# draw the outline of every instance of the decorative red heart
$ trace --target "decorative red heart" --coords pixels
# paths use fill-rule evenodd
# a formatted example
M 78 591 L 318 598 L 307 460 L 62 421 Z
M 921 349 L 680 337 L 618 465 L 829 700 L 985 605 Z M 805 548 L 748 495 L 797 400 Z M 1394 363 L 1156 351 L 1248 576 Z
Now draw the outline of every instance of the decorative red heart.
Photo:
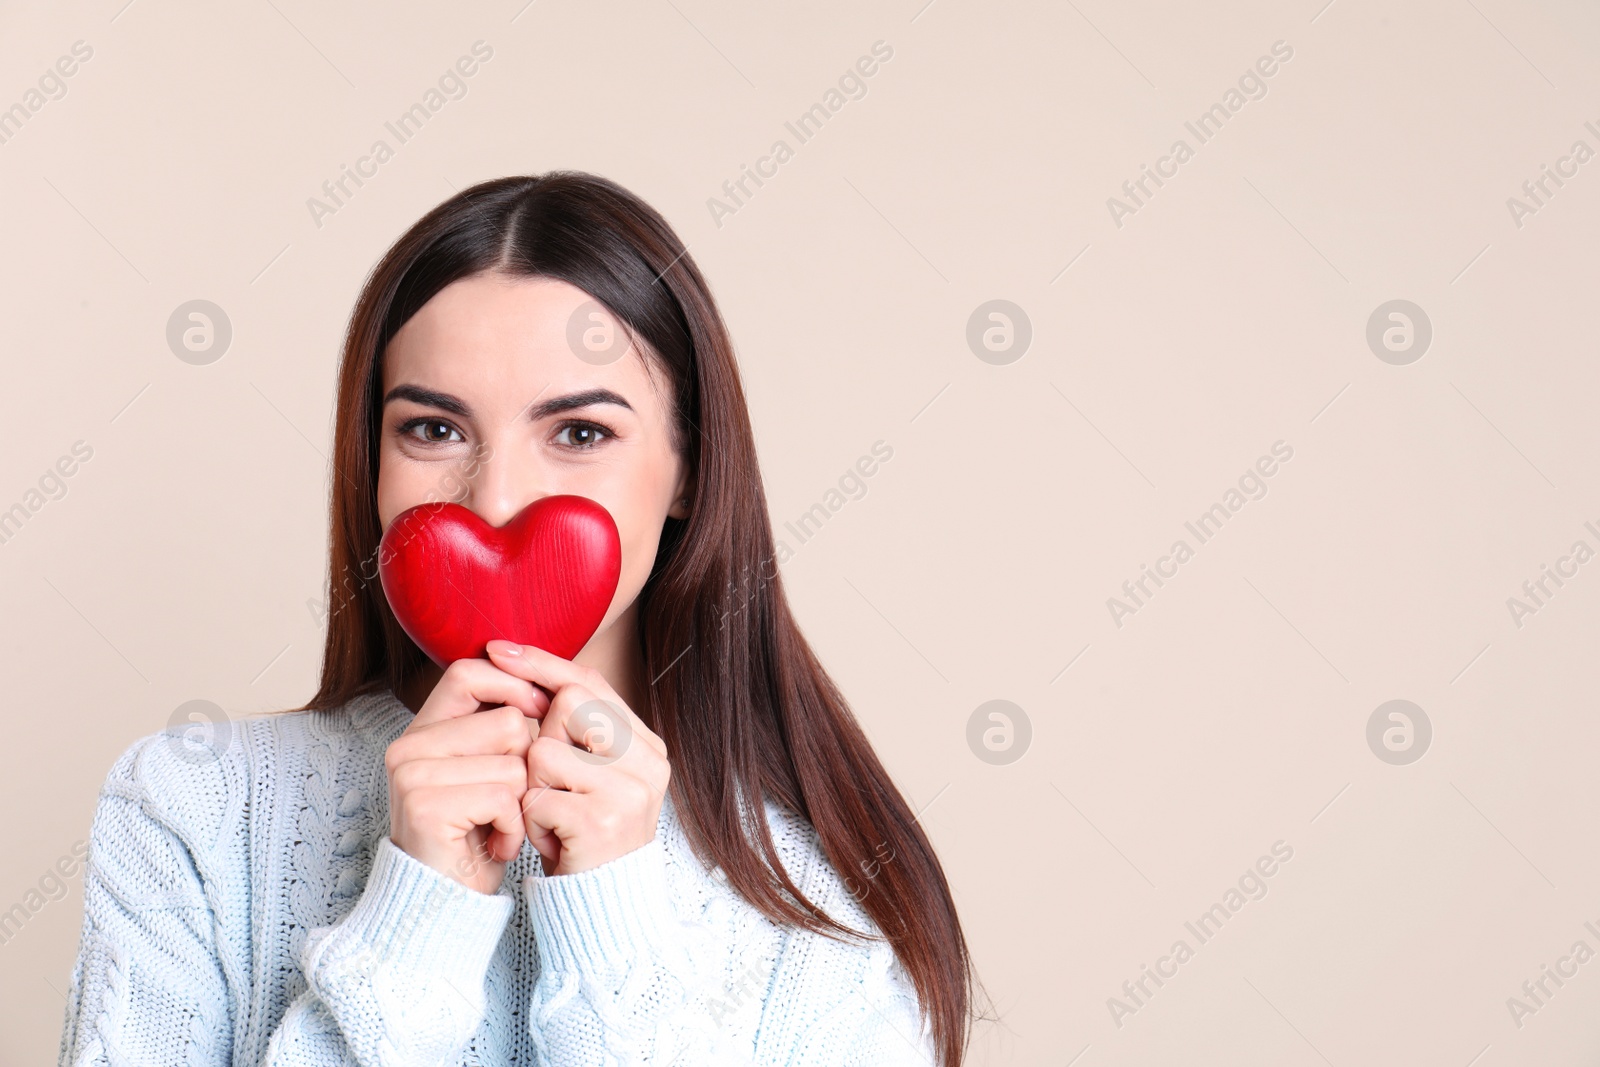
M 461 658 L 487 658 L 486 642 L 496 638 L 534 645 L 568 660 L 583 648 L 603 619 L 617 588 L 621 562 L 620 538 L 610 513 L 597 502 L 577 495 L 554 495 L 534 501 L 501 527 L 492 527 L 468 508 L 452 502 L 430 502 L 409 508 L 393 519 L 380 541 L 379 574 L 384 593 L 401 628 L 441 668 Z

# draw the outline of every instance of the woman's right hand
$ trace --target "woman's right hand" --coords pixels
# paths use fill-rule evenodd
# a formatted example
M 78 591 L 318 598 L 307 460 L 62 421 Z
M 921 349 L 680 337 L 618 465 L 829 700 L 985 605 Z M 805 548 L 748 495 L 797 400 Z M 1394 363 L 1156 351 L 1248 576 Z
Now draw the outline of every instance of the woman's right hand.
M 495 894 L 503 880 L 506 864 L 517 856 L 526 837 L 522 801 L 528 787 L 527 753 L 538 730 L 536 722 L 549 707 L 549 696 L 529 681 L 512 676 L 483 659 L 463 659 L 450 664 L 408 727 L 385 751 L 389 785 L 391 842 L 417 860 L 480 893 Z

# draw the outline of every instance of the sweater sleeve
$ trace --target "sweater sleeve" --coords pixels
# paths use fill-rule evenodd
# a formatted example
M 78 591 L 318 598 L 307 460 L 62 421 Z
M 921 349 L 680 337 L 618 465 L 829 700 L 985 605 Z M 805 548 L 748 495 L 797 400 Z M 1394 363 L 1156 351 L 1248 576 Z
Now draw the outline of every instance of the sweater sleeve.
M 479 894 L 408 855 L 386 836 L 379 840 L 370 877 L 357 904 L 338 923 L 309 931 L 300 956 L 309 987 L 291 1005 L 270 1042 L 263 1067 L 313 1067 L 330 1064 L 370 1067 L 430 1067 L 455 1062 L 485 1017 L 485 978 L 491 957 L 516 904 L 509 894 Z
M 541 963 L 528 1020 L 538 1063 L 544 1067 L 594 1067 L 640 1063 L 807 1067 L 916 1067 L 934 1064 L 930 1034 L 921 1028 L 915 992 L 888 945 L 854 944 L 819 950 L 820 936 L 796 928 L 783 937 L 778 959 L 789 957 L 791 982 L 784 988 L 752 989 L 740 978 L 730 988 L 720 976 L 752 973 L 751 961 L 726 959 L 732 950 L 676 917 L 670 903 L 664 847 L 658 839 L 616 860 L 574 875 L 528 875 L 523 885 Z M 750 993 L 764 994 L 761 1031 L 754 1049 L 732 1046 L 723 1035 L 722 1012 Z
M 540 959 L 527 1020 L 537 1063 L 543 1067 L 581 1067 L 641 1063 L 742 1063 L 716 1047 L 716 1035 L 697 1011 L 697 994 L 711 970 L 709 961 L 693 951 L 669 904 L 664 845 L 657 838 L 628 854 L 584 872 L 546 877 L 536 869 L 523 880 L 524 895 Z
M 229 791 L 241 788 L 239 743 L 210 759 L 198 758 L 166 734 L 135 741 L 112 769 L 96 803 L 85 873 L 85 910 L 59 1051 L 59 1067 L 233 1067 L 235 1028 L 247 1026 L 249 963 L 248 912 L 248 864 L 239 862 L 242 826 L 230 816 Z M 333 925 L 307 931 L 300 959 L 308 988 L 289 1006 L 270 1039 L 264 1064 L 280 1067 L 435 1067 L 465 1045 L 484 1017 L 484 980 L 490 957 L 516 903 L 511 896 L 478 894 L 415 860 L 382 838 L 366 886 L 349 913 Z

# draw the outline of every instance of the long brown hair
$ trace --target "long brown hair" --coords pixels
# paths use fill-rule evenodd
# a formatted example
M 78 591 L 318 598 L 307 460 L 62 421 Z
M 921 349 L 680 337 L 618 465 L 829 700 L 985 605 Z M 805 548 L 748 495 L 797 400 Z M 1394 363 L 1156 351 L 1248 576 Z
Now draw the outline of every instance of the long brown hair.
M 836 922 L 801 893 L 784 871 L 764 820 L 741 817 L 741 798 L 771 798 L 809 820 L 829 861 L 842 873 L 873 872 L 862 906 L 888 939 L 913 981 L 945 1066 L 960 1064 L 968 1042 L 974 972 L 947 881 L 930 843 L 838 690 L 801 634 L 783 592 L 746 403 L 730 338 L 700 271 L 667 221 L 640 199 L 606 178 L 565 170 L 485 181 L 442 202 L 408 230 L 380 260 L 363 287 L 349 325 L 340 368 L 332 477 L 328 625 L 320 688 L 305 709 L 335 709 L 359 694 L 403 687 L 427 659 L 395 621 L 376 579 L 376 555 L 382 532 L 376 508 L 382 355 L 389 340 L 421 306 L 449 283 L 484 271 L 564 280 L 610 309 L 670 380 L 677 442 L 692 472 L 691 514 L 667 520 L 652 572 L 640 594 L 639 634 L 647 680 L 646 717 L 668 748 L 674 804 L 701 860 L 720 865 L 739 894 L 774 921 L 799 925 L 826 936 L 868 936 Z

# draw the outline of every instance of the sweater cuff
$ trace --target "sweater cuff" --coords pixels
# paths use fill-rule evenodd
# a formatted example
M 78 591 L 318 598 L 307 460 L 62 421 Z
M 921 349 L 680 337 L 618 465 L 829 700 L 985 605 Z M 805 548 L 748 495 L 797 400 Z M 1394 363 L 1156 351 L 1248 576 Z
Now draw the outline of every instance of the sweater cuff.
M 669 901 L 665 848 L 657 838 L 633 851 L 589 870 L 572 874 L 548 876 L 536 872 L 525 876 L 523 886 L 542 966 L 554 971 L 613 972 L 626 970 L 643 954 L 660 952 L 677 922 Z
M 507 893 L 485 894 L 462 885 L 401 850 L 387 834 L 376 845 L 372 867 L 363 894 L 339 924 L 381 958 L 420 973 L 441 975 L 466 987 L 480 986 L 516 902 Z

